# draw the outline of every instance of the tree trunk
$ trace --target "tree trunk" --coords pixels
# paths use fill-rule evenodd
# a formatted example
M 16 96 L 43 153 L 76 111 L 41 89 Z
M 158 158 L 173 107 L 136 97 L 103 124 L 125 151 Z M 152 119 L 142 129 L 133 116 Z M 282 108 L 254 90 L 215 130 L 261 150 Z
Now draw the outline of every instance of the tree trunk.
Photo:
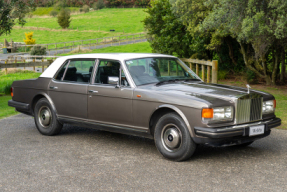
M 272 85 L 275 85 L 276 83 L 277 69 L 278 71 L 279 61 L 278 63 L 280 54 L 278 50 L 276 50 L 275 54 L 273 50 L 273 55 L 272 57 L 274 58 L 273 63 L 272 78 L 271 76 L 272 80 L 271 78 L 272 82 Z
M 236 67 L 237 63 L 237 62 L 234 57 L 233 48 L 232 43 L 230 39 L 231 39 L 231 37 L 227 37 L 226 36 L 225 41 L 228 46 L 229 50 L 229 56 L 232 61 L 232 62 Z
M 283 47 L 282 51 L 281 60 L 281 67 L 280 82 L 283 83 L 284 83 L 285 79 L 286 68 L 285 63 L 285 51 Z
M 250 62 L 251 58 L 247 58 L 249 57 L 246 51 L 245 50 L 244 46 L 243 44 L 239 42 L 241 48 L 241 52 L 243 56 L 244 62 L 247 68 L 249 68 L 251 70 L 257 75 L 262 78 L 265 78 L 265 75 L 261 74 L 256 68 L 252 66 Z M 264 64 L 264 61 L 262 62 L 264 66 L 265 65 L 267 64 Z M 255 62 L 255 60 L 252 61 Z

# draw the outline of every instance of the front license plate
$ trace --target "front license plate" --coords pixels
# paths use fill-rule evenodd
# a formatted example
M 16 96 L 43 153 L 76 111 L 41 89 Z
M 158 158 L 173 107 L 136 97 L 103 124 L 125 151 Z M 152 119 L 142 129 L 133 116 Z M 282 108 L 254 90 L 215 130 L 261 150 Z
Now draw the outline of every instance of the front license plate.
M 260 125 L 256 126 L 253 126 L 249 128 L 249 136 L 260 135 L 260 134 L 264 134 L 265 125 Z

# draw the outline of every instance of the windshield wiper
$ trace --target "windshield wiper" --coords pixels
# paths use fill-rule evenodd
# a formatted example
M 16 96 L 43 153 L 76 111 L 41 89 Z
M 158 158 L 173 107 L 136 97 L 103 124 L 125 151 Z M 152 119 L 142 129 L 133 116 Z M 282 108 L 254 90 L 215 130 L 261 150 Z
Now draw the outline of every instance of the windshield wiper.
M 184 79 L 185 82 L 190 81 L 202 81 L 199 79 L 194 79 L 196 78 L 192 79 Z
M 174 82 L 181 81 L 180 79 L 172 79 L 168 80 L 164 80 L 157 83 L 156 82 L 156 86 L 166 83 L 170 83 Z

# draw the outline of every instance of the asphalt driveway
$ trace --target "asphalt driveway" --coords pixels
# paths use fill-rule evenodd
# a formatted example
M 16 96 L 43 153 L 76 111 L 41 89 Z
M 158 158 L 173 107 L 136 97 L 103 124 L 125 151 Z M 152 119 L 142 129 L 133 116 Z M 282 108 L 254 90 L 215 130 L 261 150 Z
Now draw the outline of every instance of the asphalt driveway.
M 188 161 L 178 163 L 166 160 L 159 154 L 152 140 L 130 136 L 65 125 L 60 135 L 51 137 L 40 135 L 35 127 L 33 118 L 25 115 L 18 115 L 0 120 L 0 191 L 120 191 L 287 191 L 287 131 L 274 129 L 269 137 L 255 142 L 250 147 L 242 148 L 231 147 L 223 148 L 216 148 L 200 146 L 193 158 Z

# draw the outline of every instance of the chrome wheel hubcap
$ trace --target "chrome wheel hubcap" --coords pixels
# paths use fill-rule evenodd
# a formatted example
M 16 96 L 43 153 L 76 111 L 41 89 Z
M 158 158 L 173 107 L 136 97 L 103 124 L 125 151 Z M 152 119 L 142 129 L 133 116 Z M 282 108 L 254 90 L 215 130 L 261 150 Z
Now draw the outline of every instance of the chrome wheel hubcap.
M 177 151 L 180 147 L 182 142 L 182 135 L 180 130 L 176 125 L 172 124 L 168 124 L 163 128 L 161 136 L 161 140 L 163 145 L 168 151 L 173 152 Z
M 52 116 L 51 112 L 49 108 L 45 106 L 42 106 L 39 111 L 38 114 L 38 118 L 39 122 L 41 125 L 42 126 L 45 128 L 49 127 L 49 126 L 51 122 Z

